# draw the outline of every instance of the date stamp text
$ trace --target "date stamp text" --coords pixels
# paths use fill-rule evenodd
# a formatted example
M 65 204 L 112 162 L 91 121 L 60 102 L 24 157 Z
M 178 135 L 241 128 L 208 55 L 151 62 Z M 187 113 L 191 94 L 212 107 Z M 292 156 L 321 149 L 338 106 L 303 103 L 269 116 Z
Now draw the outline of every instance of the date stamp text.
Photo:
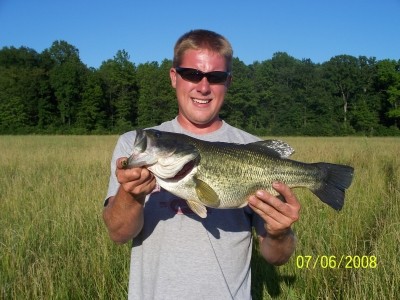
M 376 256 L 372 255 L 342 255 L 338 256 L 332 255 L 298 255 L 296 258 L 296 267 L 299 269 L 315 269 L 319 268 L 326 269 L 337 269 L 341 268 L 348 269 L 376 269 L 378 266 L 378 261 Z

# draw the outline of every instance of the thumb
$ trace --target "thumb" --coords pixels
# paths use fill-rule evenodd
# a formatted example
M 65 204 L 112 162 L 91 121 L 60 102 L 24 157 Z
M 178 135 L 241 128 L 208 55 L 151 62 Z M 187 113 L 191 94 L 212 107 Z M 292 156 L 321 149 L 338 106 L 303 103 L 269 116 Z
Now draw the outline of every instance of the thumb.
M 126 157 L 121 157 L 117 159 L 116 164 L 117 168 L 120 169 L 126 169 L 128 165 L 128 158 Z

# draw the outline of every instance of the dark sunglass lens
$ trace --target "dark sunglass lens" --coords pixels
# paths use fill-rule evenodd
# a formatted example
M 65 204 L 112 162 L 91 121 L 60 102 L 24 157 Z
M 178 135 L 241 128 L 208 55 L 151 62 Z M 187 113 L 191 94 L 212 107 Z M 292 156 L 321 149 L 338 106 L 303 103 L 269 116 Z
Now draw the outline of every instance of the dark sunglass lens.
M 178 73 L 180 74 L 183 79 L 193 82 L 197 83 L 198 82 L 203 78 L 203 74 L 200 73 L 195 69 L 186 68 L 188 69 L 181 68 L 183 69 L 178 69 Z
M 195 71 L 191 71 L 184 74 L 186 75 L 186 79 L 188 80 L 196 83 L 201 81 L 204 76 L 202 74 Z
M 230 73 L 221 71 L 215 71 L 204 73 L 196 69 L 188 68 L 176 68 L 177 73 L 185 80 L 190 81 L 196 83 L 200 82 L 204 77 L 206 77 L 209 83 L 212 84 L 219 84 L 224 83 L 227 79 Z
M 227 79 L 228 75 L 229 74 L 225 72 L 215 71 L 216 72 L 211 72 L 207 74 L 207 80 L 210 82 L 208 83 L 215 84 L 224 83 Z

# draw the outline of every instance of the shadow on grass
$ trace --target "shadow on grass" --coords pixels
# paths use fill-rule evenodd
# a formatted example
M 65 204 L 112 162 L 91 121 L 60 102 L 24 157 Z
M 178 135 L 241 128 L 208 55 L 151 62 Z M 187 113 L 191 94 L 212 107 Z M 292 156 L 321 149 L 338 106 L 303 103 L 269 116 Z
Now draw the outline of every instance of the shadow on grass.
M 264 295 L 267 293 L 271 298 L 276 298 L 282 295 L 282 291 L 281 287 L 282 283 L 290 287 L 296 280 L 296 276 L 282 275 L 278 273 L 278 267 L 268 264 L 260 254 L 257 249 L 253 249 L 251 268 L 252 266 L 252 296 L 253 300 L 260 300 L 265 299 Z

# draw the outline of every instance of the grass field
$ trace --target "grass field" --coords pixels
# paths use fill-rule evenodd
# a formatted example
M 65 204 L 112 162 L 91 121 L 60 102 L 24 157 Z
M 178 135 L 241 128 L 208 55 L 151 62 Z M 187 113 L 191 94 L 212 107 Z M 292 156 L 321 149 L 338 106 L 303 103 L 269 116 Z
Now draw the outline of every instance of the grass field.
M 117 246 L 109 240 L 101 216 L 103 198 L 105 194 L 109 175 L 109 161 L 117 136 L 0 136 L 0 299 L 126 299 L 129 265 L 130 245 Z M 355 179 L 347 195 L 344 209 L 339 214 L 322 203 L 307 190 L 296 189 L 296 193 L 302 204 L 301 217 L 294 227 L 298 237 L 298 244 L 295 254 L 285 266 L 273 267 L 265 263 L 254 248 L 252 276 L 253 299 L 397 299 L 400 283 L 400 138 L 347 138 L 282 138 L 296 149 L 293 159 L 305 161 L 324 161 L 349 164 L 355 167 Z

